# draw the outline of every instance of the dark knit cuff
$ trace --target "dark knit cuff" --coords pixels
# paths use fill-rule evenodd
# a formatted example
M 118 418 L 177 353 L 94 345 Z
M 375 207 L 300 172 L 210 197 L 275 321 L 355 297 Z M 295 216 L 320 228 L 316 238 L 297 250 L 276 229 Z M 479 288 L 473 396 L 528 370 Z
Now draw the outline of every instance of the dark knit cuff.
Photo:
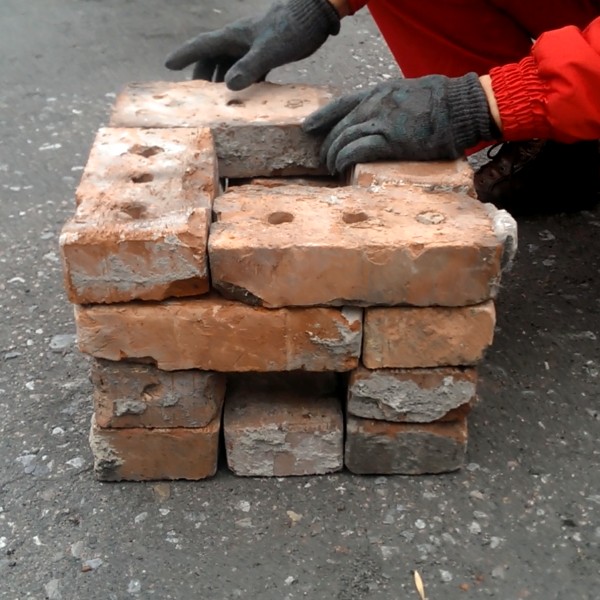
M 449 78 L 447 86 L 447 95 L 451 126 L 453 134 L 455 147 L 460 153 L 484 141 L 491 141 L 499 138 L 500 132 L 491 114 L 487 97 L 476 73 L 472 72 L 461 77 L 455 78 Z
M 308 35 L 337 35 L 340 30 L 341 19 L 337 11 L 328 0 L 290 0 L 288 6 L 291 13 L 297 21 L 306 31 Z

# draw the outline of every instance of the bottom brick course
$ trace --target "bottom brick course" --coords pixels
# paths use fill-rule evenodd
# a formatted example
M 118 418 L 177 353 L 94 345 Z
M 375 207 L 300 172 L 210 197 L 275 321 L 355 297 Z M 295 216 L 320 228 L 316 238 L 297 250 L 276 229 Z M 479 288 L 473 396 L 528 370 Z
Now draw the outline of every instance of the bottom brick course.
M 164 428 L 160 429 L 132 428 L 111 429 L 98 427 L 93 416 L 89 439 L 94 458 L 94 470 L 98 479 L 104 481 L 114 481 L 127 480 L 131 481 L 184 479 L 191 480 L 200 480 L 214 475 L 217 470 L 221 414 L 207 426 L 202 428 Z
M 224 432 L 228 466 L 237 476 L 292 476 L 324 474 L 343 469 L 343 419 L 340 401 L 335 392 L 335 378 L 333 374 L 289 373 L 284 375 L 276 374 L 258 374 L 241 376 L 234 382 L 229 382 L 224 411 Z
M 431 423 L 427 424 L 397 423 L 364 419 L 348 416 L 346 426 L 345 463 L 347 468 L 355 474 L 402 474 L 406 475 L 435 474 L 457 470 L 463 465 L 467 444 L 467 422 L 465 418 L 455 422 Z

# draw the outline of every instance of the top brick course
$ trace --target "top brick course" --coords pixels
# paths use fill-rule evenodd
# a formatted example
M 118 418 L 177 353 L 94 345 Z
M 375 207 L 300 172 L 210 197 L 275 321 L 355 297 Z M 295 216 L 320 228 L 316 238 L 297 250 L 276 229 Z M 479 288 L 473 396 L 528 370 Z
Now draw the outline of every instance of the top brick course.
M 76 194 L 77 205 L 76 214 L 64 225 L 60 239 L 66 289 L 70 300 L 79 304 L 120 302 L 135 299 L 157 300 L 172 296 L 187 296 L 205 293 L 210 289 L 206 249 L 212 202 L 217 192 L 218 184 L 213 139 L 209 129 L 149 129 L 103 128 L 98 132 Z
M 212 284 L 228 297 L 270 307 L 324 305 L 367 305 L 460 306 L 476 304 L 496 296 L 511 231 L 498 226 L 498 220 L 504 213 L 463 194 L 451 193 L 430 194 L 416 187 L 397 186 L 368 190 L 359 187 L 323 188 L 291 185 L 272 189 L 256 186 L 239 186 L 216 198 L 214 205 L 215 218 L 208 238 Z
M 399 185 L 412 185 L 430 193 L 445 192 L 453 192 L 464 193 L 476 198 L 476 194 L 473 184 L 473 170 L 466 159 L 459 159 L 454 161 L 411 161 L 395 162 L 385 161 L 361 164 L 356 165 L 351 174 L 351 181 L 353 185 L 366 188 L 375 188 L 380 186 Z
M 221 177 L 239 178 L 261 176 L 303 175 L 323 172 L 319 165 L 320 138 L 303 133 L 300 124 L 306 116 L 329 101 L 332 96 L 326 89 L 303 85 L 279 85 L 261 82 L 242 92 L 231 92 L 224 84 L 199 81 L 174 83 L 166 82 L 136 83 L 128 85 L 118 98 L 111 118 L 111 125 L 118 127 L 209 127 L 215 139 Z

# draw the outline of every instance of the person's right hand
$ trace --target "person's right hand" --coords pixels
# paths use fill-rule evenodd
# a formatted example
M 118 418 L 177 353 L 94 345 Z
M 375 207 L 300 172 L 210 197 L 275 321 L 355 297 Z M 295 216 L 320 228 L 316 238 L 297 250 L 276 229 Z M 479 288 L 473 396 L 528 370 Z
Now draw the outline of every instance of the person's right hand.
M 276 67 L 308 57 L 318 49 L 330 35 L 338 34 L 340 27 L 340 16 L 329 0 L 291 0 L 272 5 L 262 16 L 237 20 L 219 30 L 203 33 L 188 41 L 169 56 L 166 62 L 167 69 L 180 70 L 195 62 L 193 79 L 224 81 L 231 90 L 240 90 L 256 82 L 264 79 L 270 70 Z

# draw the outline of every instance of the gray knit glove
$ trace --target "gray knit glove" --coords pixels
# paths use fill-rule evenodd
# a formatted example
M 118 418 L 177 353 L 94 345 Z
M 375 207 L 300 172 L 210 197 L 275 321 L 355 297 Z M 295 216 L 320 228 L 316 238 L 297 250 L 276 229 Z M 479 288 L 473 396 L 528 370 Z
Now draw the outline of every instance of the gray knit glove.
M 240 90 L 266 77 L 267 73 L 273 68 L 308 57 L 318 49 L 330 35 L 336 35 L 340 29 L 340 18 L 335 8 L 326 0 L 289 0 L 289 2 L 277 2 L 261 16 L 239 20 L 219 30 L 203 33 L 188 41 L 168 57 L 166 65 L 169 69 L 178 70 L 196 62 L 192 78 L 199 79 L 224 81 L 231 90 Z
M 456 78 L 434 75 L 411 79 L 397 79 L 381 83 L 371 90 L 340 97 L 308 117 L 302 126 L 306 132 L 323 134 L 329 132 L 323 144 L 321 158 L 331 172 L 340 172 L 353 164 L 381 160 L 439 160 L 456 158 L 480 142 L 496 139 L 499 133 L 491 115 L 485 93 L 475 72 Z

